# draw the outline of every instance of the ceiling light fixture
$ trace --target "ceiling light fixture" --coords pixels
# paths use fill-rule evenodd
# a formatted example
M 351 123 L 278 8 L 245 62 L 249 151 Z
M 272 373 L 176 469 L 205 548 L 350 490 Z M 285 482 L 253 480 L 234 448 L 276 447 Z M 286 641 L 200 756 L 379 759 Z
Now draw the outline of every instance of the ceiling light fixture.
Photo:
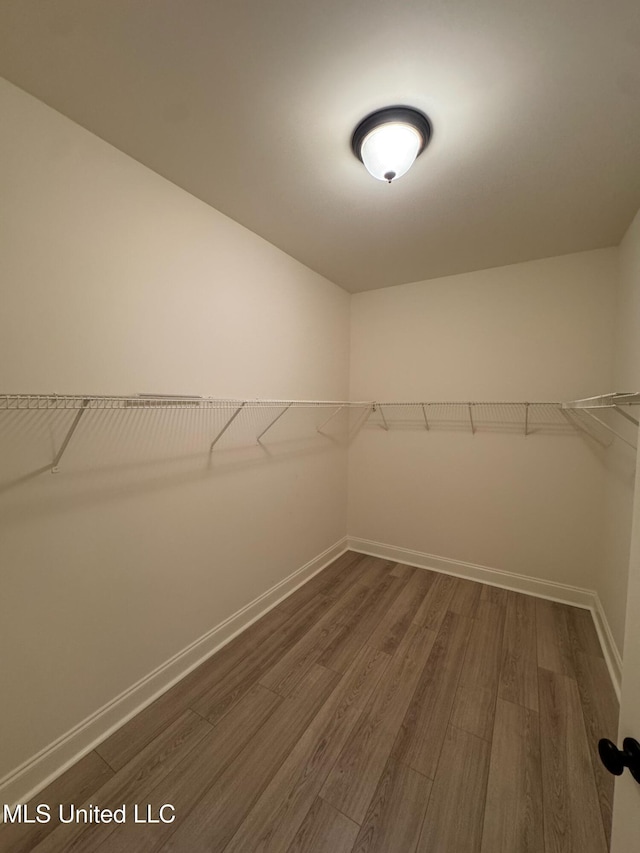
M 405 174 L 429 143 L 432 133 L 432 126 L 427 116 L 418 110 L 403 106 L 394 106 L 376 111 L 362 120 L 355 130 L 352 137 L 352 149 L 355 155 L 364 165 L 370 174 L 377 179 L 390 183 Z

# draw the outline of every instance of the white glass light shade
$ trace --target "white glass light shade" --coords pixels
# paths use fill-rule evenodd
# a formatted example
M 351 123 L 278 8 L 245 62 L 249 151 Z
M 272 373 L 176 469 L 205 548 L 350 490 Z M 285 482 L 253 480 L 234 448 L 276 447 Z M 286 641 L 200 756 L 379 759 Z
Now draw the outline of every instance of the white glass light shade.
M 360 150 L 362 161 L 370 174 L 377 179 L 390 182 L 402 176 L 410 169 L 418 154 L 423 140 L 418 130 L 407 124 L 400 122 L 387 122 L 373 129 L 364 139 Z

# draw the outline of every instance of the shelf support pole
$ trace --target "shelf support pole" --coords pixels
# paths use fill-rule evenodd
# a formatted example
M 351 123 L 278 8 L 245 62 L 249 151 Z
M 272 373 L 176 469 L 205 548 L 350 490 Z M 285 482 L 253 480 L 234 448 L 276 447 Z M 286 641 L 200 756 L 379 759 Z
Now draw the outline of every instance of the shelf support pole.
M 472 404 L 470 401 L 468 404 L 468 409 L 471 427 L 472 434 L 475 434 L 475 427 L 473 419 L 472 408 Z
M 639 426 L 640 422 L 635 418 L 626 412 L 618 405 L 614 405 L 613 407 L 615 411 L 637 426 Z
M 381 406 L 380 404 L 377 404 L 377 406 L 378 412 L 379 410 L 384 425 L 383 427 L 387 432 L 389 429 L 388 424 L 385 416 Z M 374 406 L 374 411 L 376 407 L 376 406 Z
M 425 405 L 429 405 L 421 402 L 421 406 L 425 423 L 425 428 L 428 432 L 430 428 L 427 417 Z
M 210 446 L 209 452 L 211 453 L 215 445 L 220 439 L 230 426 L 235 419 L 241 412 L 245 405 L 246 401 L 243 401 L 213 440 Z
M 587 409 L 586 408 L 581 411 L 604 428 L 610 432 L 619 439 L 634 449 L 637 449 L 636 445 L 627 439 L 610 426 Z
M 561 404 L 558 408 L 558 410 L 564 417 L 570 425 L 570 426 L 583 432 L 590 438 L 594 440 L 603 447 L 608 447 L 612 442 L 608 444 L 588 429 L 586 427 L 573 412 L 573 409 L 565 409 Z M 580 409 L 580 411 L 585 411 L 584 409 Z M 573 414 L 570 416 L 570 412 Z
M 90 404 L 90 398 L 84 398 L 81 407 L 77 413 L 52 463 L 50 471 L 54 474 L 59 472 L 59 464 L 64 454 L 71 439 L 79 424 L 82 417 Z
M 257 438 L 257 443 L 260 443 L 261 439 L 272 426 L 288 411 L 292 404 L 293 403 L 289 403 L 269 424 L 260 434 Z
M 316 427 L 318 432 L 322 432 L 323 428 L 335 417 L 346 407 L 340 405 L 320 426 Z

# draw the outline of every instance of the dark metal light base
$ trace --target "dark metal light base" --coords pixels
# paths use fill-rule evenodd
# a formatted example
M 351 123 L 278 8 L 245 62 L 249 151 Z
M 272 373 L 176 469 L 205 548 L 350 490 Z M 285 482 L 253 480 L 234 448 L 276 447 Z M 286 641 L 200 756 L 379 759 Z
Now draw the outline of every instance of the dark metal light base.
M 421 143 L 417 157 L 426 148 L 432 136 L 433 130 L 429 118 L 423 113 L 413 108 L 404 106 L 393 106 L 376 111 L 364 118 L 356 128 L 353 134 L 351 143 L 353 152 L 358 159 L 362 161 L 361 150 L 362 144 L 366 136 L 378 126 L 392 122 L 400 122 L 408 124 L 416 128 L 421 137 Z

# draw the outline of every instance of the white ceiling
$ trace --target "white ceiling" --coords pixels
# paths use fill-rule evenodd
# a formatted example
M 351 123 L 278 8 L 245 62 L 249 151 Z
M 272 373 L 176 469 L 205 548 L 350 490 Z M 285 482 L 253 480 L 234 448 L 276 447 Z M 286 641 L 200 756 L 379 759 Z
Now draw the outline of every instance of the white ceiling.
M 357 291 L 617 244 L 640 204 L 640 2 L 634 0 L 219 0 L 3 0 L 0 4 L 0 74 L 345 288 Z M 357 122 L 371 110 L 400 102 L 427 112 L 434 126 L 434 139 L 408 175 L 390 186 L 372 179 L 350 151 L 350 135 Z

